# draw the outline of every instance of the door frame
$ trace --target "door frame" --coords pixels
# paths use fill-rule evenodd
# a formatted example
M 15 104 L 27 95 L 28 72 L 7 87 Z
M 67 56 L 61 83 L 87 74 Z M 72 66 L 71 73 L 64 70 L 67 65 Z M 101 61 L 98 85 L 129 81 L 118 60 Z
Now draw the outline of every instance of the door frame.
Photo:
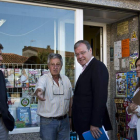
M 103 62 L 107 67 L 107 33 L 106 24 L 104 23 L 100 23 L 94 22 L 84 21 L 84 25 L 88 25 L 93 26 L 102 27 L 103 29 L 103 43 L 102 47 L 103 53 Z

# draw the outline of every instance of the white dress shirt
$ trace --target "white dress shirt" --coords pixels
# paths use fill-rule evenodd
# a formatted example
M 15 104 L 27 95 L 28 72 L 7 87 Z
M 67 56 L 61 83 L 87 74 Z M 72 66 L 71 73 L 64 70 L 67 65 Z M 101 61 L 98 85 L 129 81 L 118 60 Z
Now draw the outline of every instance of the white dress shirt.
M 45 117 L 53 117 L 62 116 L 68 113 L 69 109 L 70 98 L 73 96 L 73 93 L 70 81 L 67 76 L 63 75 L 60 75 L 59 81 L 59 87 L 53 79 L 51 74 L 49 71 L 48 74 L 44 74 L 44 75 L 40 77 L 36 85 L 35 90 L 35 92 L 37 88 L 41 88 L 43 90 L 44 94 L 45 101 L 42 101 L 38 100 L 38 107 L 37 111 L 38 115 Z
M 94 57 L 92 56 L 90 60 L 83 66 L 82 72 L 83 72 L 90 62 Z

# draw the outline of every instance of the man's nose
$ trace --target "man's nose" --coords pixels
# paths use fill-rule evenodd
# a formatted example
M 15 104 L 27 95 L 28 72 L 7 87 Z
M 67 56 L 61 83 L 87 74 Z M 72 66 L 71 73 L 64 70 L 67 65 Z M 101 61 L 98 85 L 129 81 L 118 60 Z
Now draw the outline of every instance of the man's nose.
M 81 58 L 82 56 L 82 54 L 80 54 L 79 53 L 78 58 Z
M 56 65 L 54 65 L 54 68 L 58 68 L 58 66 Z

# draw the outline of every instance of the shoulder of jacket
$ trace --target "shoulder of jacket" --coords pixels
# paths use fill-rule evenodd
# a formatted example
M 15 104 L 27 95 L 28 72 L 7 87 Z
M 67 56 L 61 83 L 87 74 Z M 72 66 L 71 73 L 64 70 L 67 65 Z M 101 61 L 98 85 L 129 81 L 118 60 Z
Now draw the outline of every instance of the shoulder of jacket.
M 101 61 L 96 59 L 97 58 L 93 58 L 93 62 L 92 60 L 93 65 L 102 65 L 102 62 Z
M 0 74 L 3 75 L 3 73 L 0 69 Z
M 99 60 L 96 59 L 95 63 L 99 64 L 101 66 L 105 66 L 105 64 Z

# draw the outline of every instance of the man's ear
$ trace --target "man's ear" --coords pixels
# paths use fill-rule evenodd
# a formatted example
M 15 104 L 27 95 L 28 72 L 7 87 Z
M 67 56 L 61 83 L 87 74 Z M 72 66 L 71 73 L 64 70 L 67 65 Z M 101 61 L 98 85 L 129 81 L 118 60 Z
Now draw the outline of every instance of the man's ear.
M 91 52 L 92 55 L 92 49 L 91 47 L 89 51 Z
M 62 69 L 62 64 L 60 70 L 61 72 Z
M 48 70 L 49 68 L 49 63 L 48 65 Z

